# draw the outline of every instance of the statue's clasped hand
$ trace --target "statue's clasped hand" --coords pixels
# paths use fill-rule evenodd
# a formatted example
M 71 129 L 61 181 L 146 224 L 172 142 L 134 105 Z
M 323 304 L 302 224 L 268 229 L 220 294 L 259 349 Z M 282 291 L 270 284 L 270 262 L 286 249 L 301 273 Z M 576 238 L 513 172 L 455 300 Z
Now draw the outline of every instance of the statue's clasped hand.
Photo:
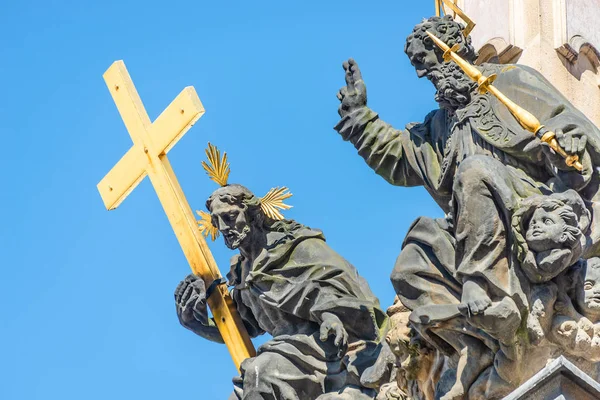
M 198 327 L 198 324 L 209 325 L 206 300 L 206 290 L 204 281 L 200 278 L 194 275 L 190 274 L 178 285 L 174 293 L 177 313 L 180 323 L 185 327 L 193 331 Z
M 322 322 L 320 326 L 320 340 L 323 342 L 327 341 L 329 337 L 334 336 L 334 345 L 338 347 L 340 351 L 340 353 L 344 353 L 346 351 L 348 344 L 348 334 L 339 318 L 333 314 L 329 313 L 322 313 Z
M 544 126 L 543 132 L 547 132 L 542 136 L 551 135 L 550 140 L 555 139 L 554 143 L 558 144 L 558 148 L 554 148 L 548 140 L 541 139 L 548 145 L 544 147 L 546 153 L 554 163 L 566 163 L 566 165 L 571 167 L 575 166 L 577 169 L 581 169 L 580 159 L 581 161 L 587 145 L 587 137 L 583 129 L 575 125 L 571 124 L 561 128 L 554 129 L 554 134 Z M 578 167 L 574 165 L 577 163 Z
M 585 150 L 587 142 L 587 137 L 584 131 L 579 127 L 573 125 L 560 129 L 556 129 L 555 132 L 557 140 L 559 144 L 567 153 L 572 154 L 577 154 L 581 155 Z

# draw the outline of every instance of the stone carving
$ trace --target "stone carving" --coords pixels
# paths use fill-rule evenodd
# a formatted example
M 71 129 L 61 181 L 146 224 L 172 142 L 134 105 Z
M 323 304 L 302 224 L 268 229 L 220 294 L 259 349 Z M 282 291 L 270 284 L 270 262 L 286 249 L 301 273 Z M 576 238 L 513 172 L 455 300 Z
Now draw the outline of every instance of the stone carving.
M 407 39 L 405 50 L 419 77 L 425 77 L 433 83 L 439 108 L 429 113 L 421 123 L 410 123 L 401 131 L 382 121 L 377 113 L 367 107 L 367 89 L 357 63 L 351 59 L 344 63 L 346 86 L 338 92 L 340 121 L 335 128 L 344 140 L 351 142 L 372 169 L 394 186 L 424 186 L 447 216 L 441 220 L 421 216 L 410 228 L 390 278 L 400 301 L 391 310 L 392 329 L 388 334 L 389 351 L 396 355 L 395 382 L 384 387 L 379 398 L 446 399 L 500 399 L 563 353 L 594 378 L 598 378 L 596 313 L 595 267 L 600 252 L 599 227 L 593 224 L 600 183 L 600 131 L 538 72 L 526 66 L 485 64 L 478 66 L 485 76 L 498 75 L 494 85 L 506 96 L 538 117 L 544 126 L 555 132 L 559 143 L 566 152 L 577 154 L 584 165 L 581 173 L 570 167 L 549 147 L 523 128 L 495 96 L 479 93 L 478 88 L 455 64 L 443 61 L 442 53 L 425 33 L 429 31 L 456 50 L 461 57 L 473 64 L 477 56 L 470 39 L 462 34 L 463 26 L 447 16 L 433 17 L 417 25 Z M 427 361 L 409 364 L 405 362 L 421 356 Z M 581 292 L 581 281 L 588 282 L 588 292 Z M 424 385 L 423 376 L 430 376 L 434 384 Z M 387 357 L 382 351 L 379 363 Z
M 388 320 L 364 279 L 359 276 L 356 269 L 327 245 L 322 233 L 291 220 L 273 220 L 261 208 L 259 199 L 243 186 L 234 184 L 221 187 L 211 195 L 206 204 L 212 223 L 223 236 L 227 247 L 240 252 L 232 258 L 230 273 L 226 276 L 232 289 L 232 298 L 252 338 L 268 332 L 273 338 L 259 348 L 256 357 L 245 360 L 241 366 L 241 376 L 234 379 L 235 390 L 230 399 L 375 399 L 380 382 L 372 380 L 365 371 L 374 364 L 379 354 Z M 191 274 L 181 282 L 175 292 L 178 318 L 183 326 L 211 341 L 223 342 L 215 324 L 207 316 L 205 283 Z
M 555 308 L 556 312 L 552 322 L 552 330 L 553 340 L 560 345 L 569 354 L 596 362 L 600 362 L 600 258 L 592 258 L 578 264 L 570 271 L 570 277 L 567 281 L 566 291 L 561 291 Z
M 432 347 L 411 329 L 409 318 L 411 312 L 396 298 L 393 306 L 387 310 L 390 317 L 390 329 L 386 337 L 386 341 L 392 353 L 396 358 L 391 376 L 392 381 L 381 388 L 377 400 L 396 399 L 407 400 L 413 398 L 433 400 L 435 393 L 434 382 L 438 382 L 445 360 L 439 351 Z
M 583 234 L 589 226 L 590 218 L 589 213 L 579 195 L 571 189 L 567 191 L 546 196 L 533 196 L 522 201 L 512 218 L 513 241 L 522 270 L 530 281 L 536 283 L 548 281 L 572 265 L 581 257 L 585 242 Z

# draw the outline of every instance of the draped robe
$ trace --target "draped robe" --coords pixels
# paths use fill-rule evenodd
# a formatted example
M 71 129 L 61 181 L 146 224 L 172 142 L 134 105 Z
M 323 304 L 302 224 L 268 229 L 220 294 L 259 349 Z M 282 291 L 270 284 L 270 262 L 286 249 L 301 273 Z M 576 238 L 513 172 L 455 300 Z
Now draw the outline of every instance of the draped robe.
M 274 337 L 259 348 L 256 357 L 245 360 L 241 365 L 242 376 L 234 379 L 235 391 L 231 399 L 323 400 L 328 399 L 375 399 L 376 391 L 363 386 L 360 378 L 365 369 L 374 364 L 380 349 L 380 341 L 387 324 L 387 318 L 365 280 L 359 276 L 355 268 L 327 245 L 321 231 L 299 226 L 287 232 L 268 232 L 267 246 L 254 261 L 248 271 L 242 271 L 243 259 L 241 255 L 233 257 L 229 281 L 233 284 L 232 297 L 251 336 L 255 337 L 266 332 Z M 319 332 L 323 313 L 331 313 L 338 317 L 349 336 L 347 352 L 340 352 L 331 337 L 325 342 L 320 341 Z
M 577 125 L 583 129 L 589 141 L 582 159 L 583 174 L 568 168 L 560 162 L 554 163 L 543 153 L 542 142 L 521 127 L 505 106 L 490 94 L 473 93 L 469 104 L 453 112 L 443 109 L 434 110 L 427 115 L 423 123 L 407 125 L 404 131 L 397 130 L 380 119 L 377 113 L 365 106 L 344 116 L 335 128 L 346 141 L 350 141 L 373 170 L 391 184 L 401 186 L 423 186 L 446 214 L 446 218 L 437 220 L 421 216 L 410 228 L 392 274 L 392 281 L 401 301 L 412 311 L 421 306 L 460 303 L 462 282 L 472 279 L 481 281 L 493 302 L 508 296 L 522 309 L 527 307 L 528 282 L 520 271 L 510 250 L 511 242 L 507 223 L 520 200 L 536 194 L 547 194 L 572 188 L 579 193 L 591 209 L 596 208 L 600 178 L 596 168 L 600 163 L 600 131 L 538 72 L 528 66 L 483 64 L 480 68 L 485 75 L 498 74 L 494 85 L 509 98 L 529 111 L 551 130 Z M 599 233 L 597 228 L 588 233 L 588 256 L 598 252 Z

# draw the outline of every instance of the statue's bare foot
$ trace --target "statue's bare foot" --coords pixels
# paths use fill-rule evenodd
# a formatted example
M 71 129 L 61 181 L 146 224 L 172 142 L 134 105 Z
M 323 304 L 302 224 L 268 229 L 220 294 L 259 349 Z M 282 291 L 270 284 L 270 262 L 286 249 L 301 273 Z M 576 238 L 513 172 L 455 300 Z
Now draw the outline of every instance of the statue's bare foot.
M 463 285 L 463 290 L 460 308 L 468 315 L 477 315 L 484 312 L 492 303 L 492 302 L 485 289 L 476 282 L 474 281 L 465 281 Z
M 444 396 L 440 397 L 440 400 L 463 400 L 465 397 L 465 390 L 461 383 L 457 382 Z

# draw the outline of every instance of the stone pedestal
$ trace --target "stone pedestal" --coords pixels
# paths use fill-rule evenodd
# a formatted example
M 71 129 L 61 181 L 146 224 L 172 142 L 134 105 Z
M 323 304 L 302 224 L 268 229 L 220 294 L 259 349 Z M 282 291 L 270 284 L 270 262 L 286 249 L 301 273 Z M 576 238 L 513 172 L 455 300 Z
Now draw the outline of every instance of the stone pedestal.
M 600 384 L 594 380 L 562 356 L 544 368 L 511 394 L 504 398 L 504 400 L 596 400 L 600 399 Z

